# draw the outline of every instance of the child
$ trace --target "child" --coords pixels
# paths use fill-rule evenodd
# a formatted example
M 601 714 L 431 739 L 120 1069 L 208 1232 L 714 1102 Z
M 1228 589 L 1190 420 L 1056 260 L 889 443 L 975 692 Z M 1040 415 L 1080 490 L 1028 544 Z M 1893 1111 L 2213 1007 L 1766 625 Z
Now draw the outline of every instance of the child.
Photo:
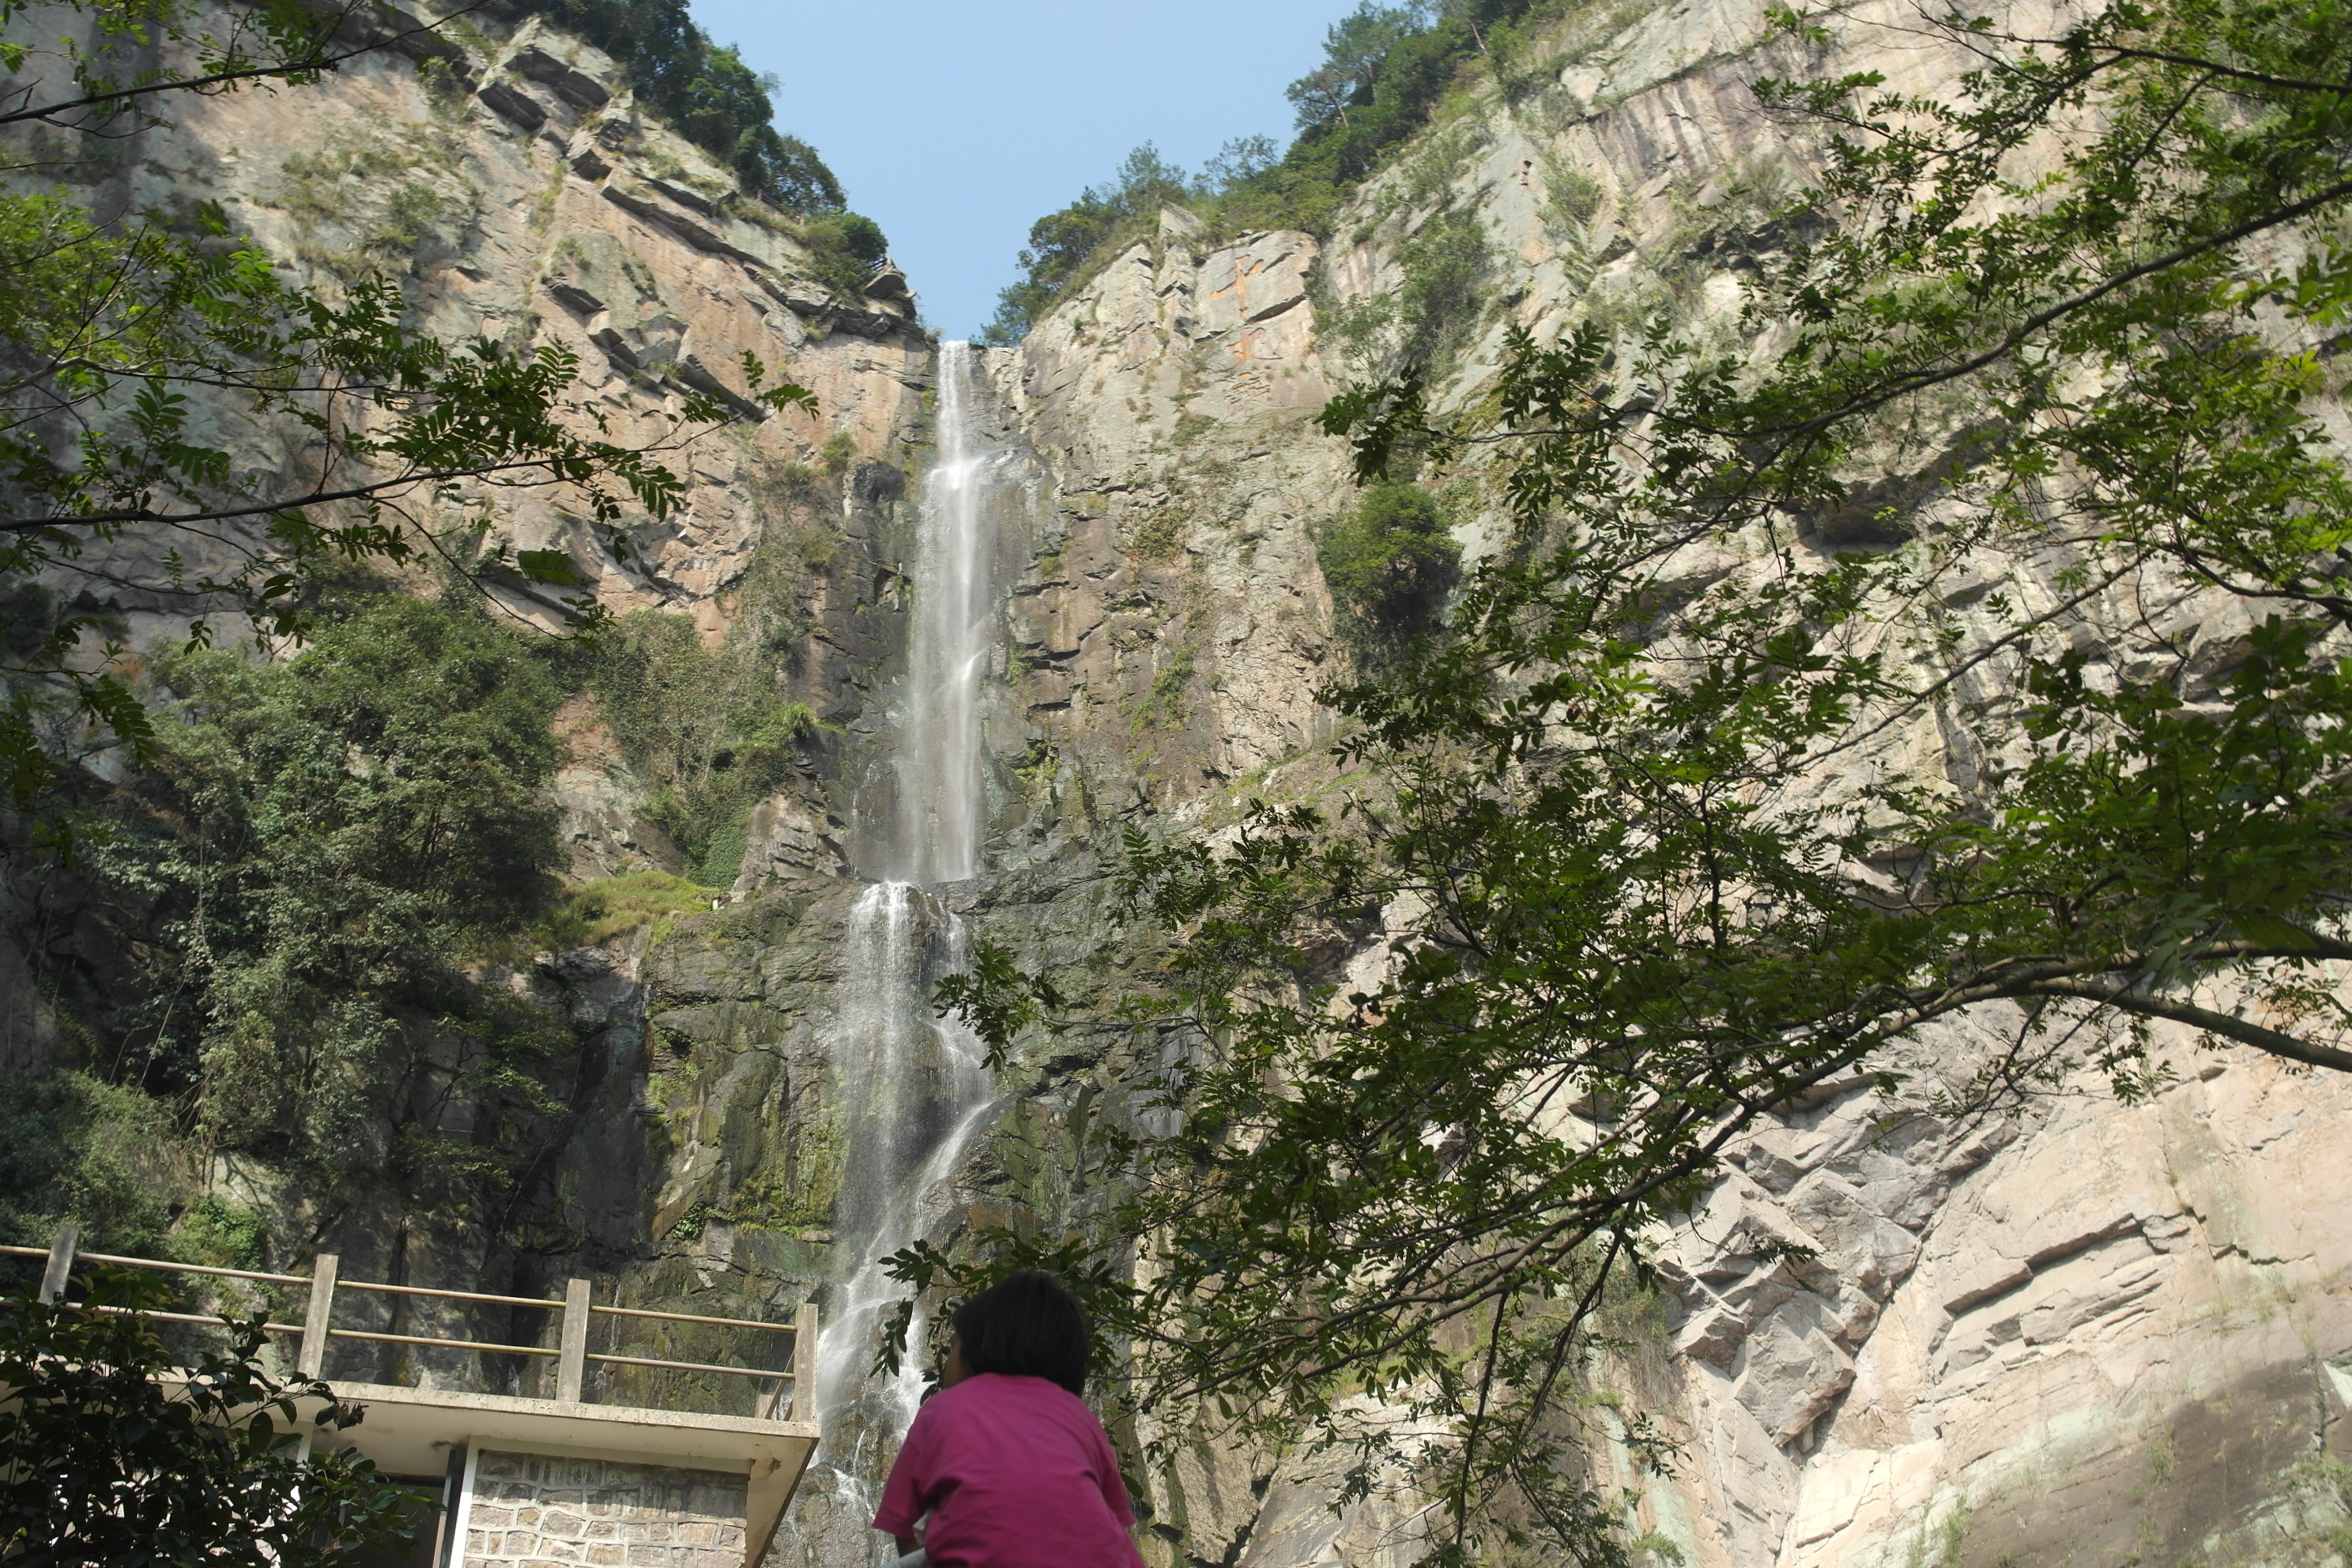
M 914 1552 L 916 1521 L 930 1514 L 920 1559 L 933 1568 L 1142 1568 L 1141 1557 L 1129 1533 L 1134 1522 L 1129 1499 L 1102 1425 L 1080 1398 L 1088 1360 L 1088 1334 L 1076 1300 L 1049 1274 L 1026 1270 L 1008 1276 L 960 1308 L 953 1320 L 954 1336 L 940 1388 L 918 1413 L 886 1485 L 873 1527 L 894 1536 L 902 1553 Z

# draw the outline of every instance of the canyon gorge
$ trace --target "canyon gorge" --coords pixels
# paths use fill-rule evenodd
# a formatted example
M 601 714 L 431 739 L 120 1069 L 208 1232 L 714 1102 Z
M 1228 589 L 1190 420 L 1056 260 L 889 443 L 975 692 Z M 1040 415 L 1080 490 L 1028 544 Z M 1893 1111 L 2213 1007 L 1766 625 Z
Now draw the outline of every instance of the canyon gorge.
M 1080 1230 L 1108 1205 L 1102 1132 L 1138 1126 L 1174 1044 L 1110 1007 L 1158 959 L 1160 938 L 1118 914 L 1122 830 L 1197 837 L 1228 831 L 1251 800 L 1339 801 L 1353 785 L 1327 752 L 1342 725 L 1318 696 L 1347 668 L 1317 540 L 1357 499 L 1350 450 L 1318 416 L 1366 370 L 1438 243 L 1476 255 L 1475 300 L 1433 352 L 1432 405 L 1459 411 L 1489 395 L 1511 331 L 1633 320 L 1661 304 L 1726 319 L 1758 254 L 1785 247 L 1759 198 L 1811 154 L 1754 101 L 1755 79 L 1874 69 L 1905 94 L 1950 93 L 1969 61 L 1880 0 L 1839 11 L 1813 38 L 1779 29 L 1761 0 L 1651 0 L 1548 19 L 1507 70 L 1475 80 L 1318 229 L 1218 230 L 1178 203 L 1008 345 L 939 342 L 903 289 L 847 287 L 794 230 L 736 195 L 734 174 L 638 106 L 616 61 L 542 18 L 491 12 L 354 59 L 318 86 L 194 99 L 118 146 L 76 196 L 101 212 L 216 200 L 236 229 L 322 279 L 393 267 L 429 331 L 576 353 L 582 409 L 642 435 L 692 393 L 734 416 L 674 455 L 685 492 L 667 519 L 595 520 L 540 491 L 497 496 L 475 559 L 556 551 L 605 611 L 677 616 L 789 722 L 789 763 L 707 842 L 685 843 L 641 749 L 584 693 L 556 708 L 552 799 L 569 887 L 676 878 L 692 899 L 557 945 L 482 954 L 472 980 L 562 1035 L 539 1068 L 526 1157 L 499 1177 L 354 1173 L 320 1190 L 262 1153 L 194 1145 L 142 1177 L 252 1219 L 272 1268 L 332 1250 L 351 1277 L 540 1297 L 578 1274 L 615 1303 L 787 1320 L 804 1300 L 823 1307 L 824 1444 L 768 1562 L 796 1568 L 887 1563 L 868 1521 L 881 1470 L 921 1391 L 921 1367 L 872 1371 L 883 1322 L 904 1291 L 881 1260 L 998 1225 Z M 1820 1085 L 1744 1139 L 1669 1239 L 1631 1343 L 1582 1370 L 1590 1409 L 1643 1413 L 1675 1445 L 1664 1476 L 1605 1444 L 1582 1456 L 1648 1563 L 1709 1568 L 2040 1568 L 2078 1563 L 2345 1565 L 2352 1553 L 2352 1080 L 2158 1027 L 2176 1076 L 2127 1103 L 2094 1073 L 2007 1115 L 1944 1113 L 2018 1016 L 1998 1006 L 1917 1030 L 1895 1089 L 1861 1074 Z M 1203 1436 L 1136 1476 L 1146 1560 L 1172 1568 L 1401 1568 L 1423 1557 L 1428 1501 L 1407 1477 L 1343 1506 L 1331 1458 Z M 0 1068 L 22 1079 L 89 1068 L 118 1017 L 121 900 L 91 877 L 18 862 L 0 953 Z M 1080 1019 L 1027 1034 L 1002 1066 L 929 996 L 985 941 L 1053 979 Z M 2079 649 L 2124 663 L 2157 627 L 2218 667 L 2252 623 L 2238 603 L 2187 593 L 2082 611 Z M 135 587 L 166 568 L 127 534 L 68 586 L 131 650 L 184 634 L 185 607 Z M 1994 766 L 1955 707 L 1843 759 L 1852 776 L 1968 780 Z M 2058 595 L 2047 563 L 1987 555 L 1971 587 L 1929 605 L 1955 666 L 1993 635 L 1986 593 Z M 454 1044 L 398 1089 L 401 1115 L 460 1141 L 492 1121 Z M 1474 565 L 1508 534 L 1500 483 L 1473 457 L 1445 492 L 1452 536 Z M 568 590 L 486 574 L 497 612 L 557 637 Z M 1864 514 L 1822 519 L 1798 547 L 1825 556 L 1879 542 Z M 344 1376 L 457 1378 L 462 1367 L 354 1352 Z M 814 407 L 760 405 L 744 353 L 811 390 Z M 1327 967 L 1372 963 L 1385 935 L 1377 911 Z M 292 460 L 257 437 L 256 468 Z

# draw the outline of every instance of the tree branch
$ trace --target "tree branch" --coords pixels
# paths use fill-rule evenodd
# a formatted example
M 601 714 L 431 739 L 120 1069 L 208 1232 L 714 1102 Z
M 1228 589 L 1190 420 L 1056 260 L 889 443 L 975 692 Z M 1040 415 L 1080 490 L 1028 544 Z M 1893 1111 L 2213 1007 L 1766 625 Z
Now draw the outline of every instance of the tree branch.
M 2167 1001 L 2121 984 L 2106 984 L 2079 980 L 2058 979 L 2035 982 L 2027 988 L 2028 994 L 2084 999 L 2141 1016 L 2181 1023 L 2303 1064 L 2352 1074 L 2352 1053 L 2303 1040 L 2294 1035 L 2259 1026 L 2235 1016 L 2189 1004 Z
M 289 77 L 315 72 L 337 72 L 342 62 L 394 47 L 405 39 L 435 32 L 447 21 L 480 8 L 470 5 L 438 22 L 402 30 L 339 54 L 313 53 L 309 58 L 225 70 L 197 77 L 150 82 L 36 108 L 0 110 L 0 126 L 32 121 L 49 121 L 57 116 L 163 92 L 197 91 L 249 79 Z M 348 6 L 333 18 L 337 26 L 361 7 Z M 331 36 L 335 27 L 328 26 L 320 37 Z

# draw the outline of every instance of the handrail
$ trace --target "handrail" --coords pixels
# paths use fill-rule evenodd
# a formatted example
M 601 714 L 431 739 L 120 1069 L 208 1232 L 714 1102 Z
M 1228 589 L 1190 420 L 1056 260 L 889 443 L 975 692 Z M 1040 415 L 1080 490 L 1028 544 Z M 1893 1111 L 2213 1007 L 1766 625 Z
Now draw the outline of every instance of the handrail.
M 557 1362 L 557 1398 L 565 1403 L 582 1403 L 587 1363 L 775 1381 L 779 1388 L 760 1408 L 762 1419 L 777 1419 L 789 1384 L 792 1402 L 782 1419 L 814 1422 L 819 1318 L 814 1303 L 803 1304 L 790 1324 L 592 1303 L 588 1279 L 572 1279 L 562 1298 L 530 1298 L 340 1279 L 337 1254 L 318 1254 L 310 1275 L 295 1275 L 78 1251 L 79 1227 L 61 1225 L 48 1249 L 0 1244 L 0 1256 L 47 1259 L 37 1299 L 46 1303 L 61 1295 L 76 1261 L 305 1288 L 310 1299 L 304 1324 L 264 1322 L 265 1332 L 300 1336 L 297 1365 L 306 1378 L 320 1375 L 328 1343 L 334 1339 L 425 1346 L 494 1354 L 552 1358 Z M 553 1311 L 561 1319 L 556 1346 L 518 1345 L 431 1335 L 405 1334 L 334 1327 L 331 1321 L 339 1289 Z M 787 1368 L 772 1369 L 686 1362 L 587 1350 L 589 1324 L 596 1315 L 793 1334 L 792 1357 Z M 166 1321 L 227 1327 L 231 1321 L 219 1315 L 109 1307 L 100 1310 Z
M 540 1309 L 562 1309 L 566 1304 L 562 1299 L 527 1298 L 383 1283 L 342 1279 L 338 1282 L 338 1289 L 410 1295 Z
M 791 1380 L 790 1371 L 723 1366 L 715 1364 L 688 1363 L 590 1352 L 585 1357 L 587 1361 L 611 1363 L 747 1377 L 758 1380 Z
M 308 1285 L 310 1281 L 308 1276 L 279 1274 L 93 1253 L 84 1251 L 75 1254 L 82 1261 L 218 1277 L 243 1279 L 275 1283 Z M 0 1254 L 27 1257 L 47 1257 L 51 1249 L 15 1246 L 0 1246 Z
M 592 1304 L 589 1310 L 593 1314 L 657 1319 L 734 1328 L 747 1328 L 785 1332 L 796 1332 L 797 1324 L 728 1319 L 648 1310 Z
M 149 1309 L 132 1309 L 101 1305 L 95 1310 L 107 1314 L 142 1317 L 149 1320 L 202 1324 L 221 1327 L 233 1326 L 232 1321 L 217 1315 L 178 1313 Z M 299 1334 L 304 1331 L 300 1325 L 265 1322 L 259 1326 L 266 1331 Z
M 493 1353 L 541 1356 L 560 1356 L 560 1351 L 544 1347 L 513 1345 L 501 1343 L 333 1328 L 328 1331 L 331 1338 L 467 1349 Z

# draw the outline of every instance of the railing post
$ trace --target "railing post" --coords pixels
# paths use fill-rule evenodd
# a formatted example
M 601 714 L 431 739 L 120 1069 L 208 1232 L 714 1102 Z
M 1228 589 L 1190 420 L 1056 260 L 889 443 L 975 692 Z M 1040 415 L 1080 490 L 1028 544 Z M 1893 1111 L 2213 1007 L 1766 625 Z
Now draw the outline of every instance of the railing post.
M 59 1226 L 54 1235 L 52 1246 L 39 1288 L 37 1299 L 42 1305 L 53 1302 L 65 1291 L 78 1247 L 79 1226 L 68 1223 Z
M 813 1301 L 801 1305 L 796 1319 L 793 1363 L 793 1395 L 788 1420 L 811 1424 L 818 1419 L 816 1408 L 819 1321 L 818 1309 Z
M 331 1337 L 331 1321 L 339 1270 L 339 1255 L 323 1253 L 316 1255 L 297 1368 L 302 1377 L 313 1379 L 320 1377 Z
M 564 1403 L 582 1402 L 589 1327 L 591 1281 L 574 1277 L 568 1281 L 562 1318 L 557 1398 Z

